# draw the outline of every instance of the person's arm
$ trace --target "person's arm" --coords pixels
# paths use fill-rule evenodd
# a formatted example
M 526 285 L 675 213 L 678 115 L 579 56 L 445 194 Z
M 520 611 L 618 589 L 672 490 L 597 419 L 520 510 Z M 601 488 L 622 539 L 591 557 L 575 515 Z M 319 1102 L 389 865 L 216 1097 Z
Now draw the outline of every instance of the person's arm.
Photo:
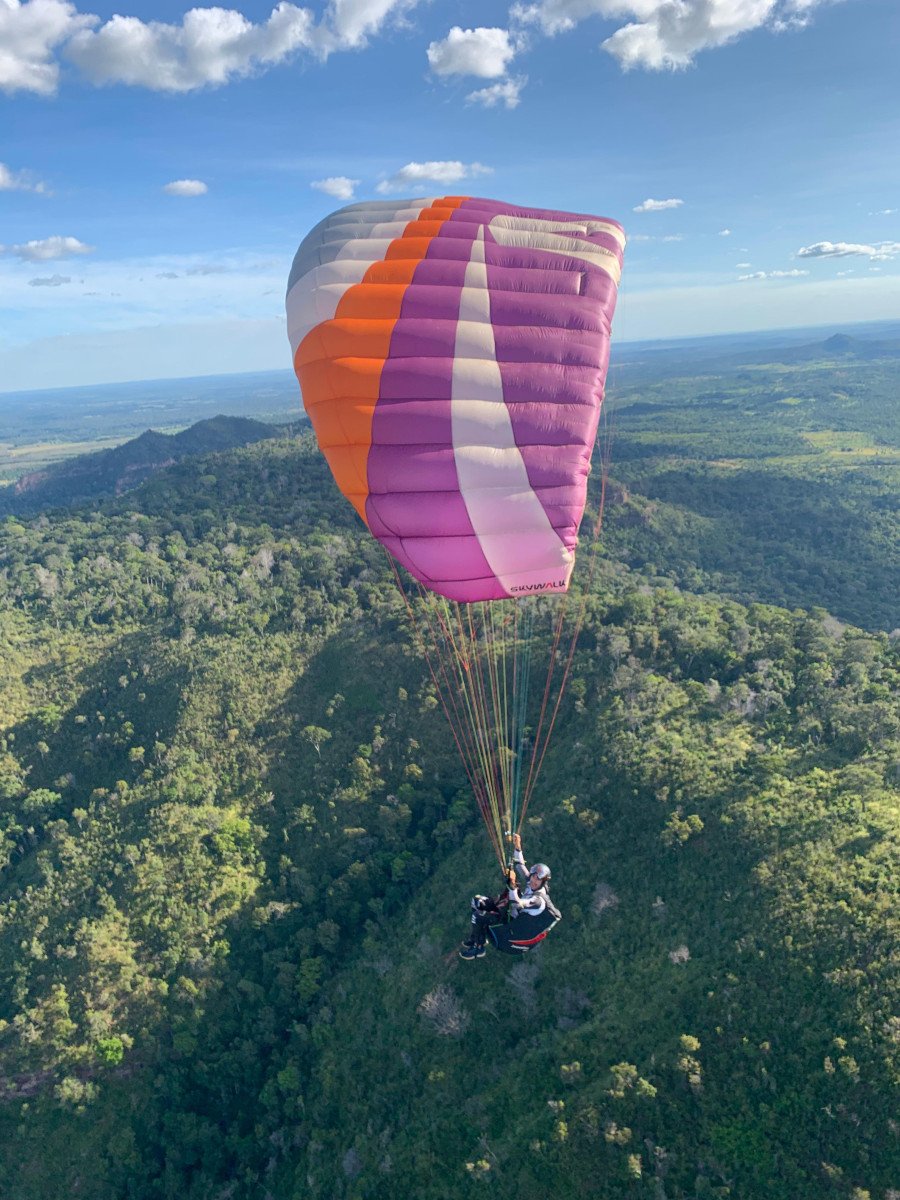
M 520 879 L 527 880 L 529 876 L 526 862 L 521 847 L 521 838 L 519 834 L 515 834 L 513 841 L 514 847 L 513 862 L 516 871 Z
M 540 892 L 527 897 L 520 896 L 517 889 L 511 888 L 509 892 L 511 910 L 514 916 L 526 911 L 530 916 L 537 916 L 546 909 L 546 899 Z
M 540 915 L 546 906 L 545 898 L 540 892 L 524 898 L 520 893 L 516 881 L 514 869 L 510 869 L 507 876 L 508 890 L 508 896 L 511 910 L 514 916 L 523 911 L 527 912 L 532 916 Z

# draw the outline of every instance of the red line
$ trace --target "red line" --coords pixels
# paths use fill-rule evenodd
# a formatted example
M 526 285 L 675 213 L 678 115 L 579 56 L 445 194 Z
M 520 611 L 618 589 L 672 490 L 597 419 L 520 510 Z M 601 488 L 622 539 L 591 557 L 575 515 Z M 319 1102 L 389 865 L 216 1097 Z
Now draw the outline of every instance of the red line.
M 511 939 L 510 944 L 513 945 L 525 947 L 531 946 L 546 938 L 548 931 L 545 931 L 528 940 L 517 940 Z

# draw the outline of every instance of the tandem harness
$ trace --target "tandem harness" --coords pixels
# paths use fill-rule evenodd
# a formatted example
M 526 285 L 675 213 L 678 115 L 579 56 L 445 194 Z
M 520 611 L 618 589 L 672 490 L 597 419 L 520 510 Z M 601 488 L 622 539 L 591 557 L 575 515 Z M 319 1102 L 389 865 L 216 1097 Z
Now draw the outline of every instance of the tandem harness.
M 561 920 L 561 913 L 548 902 L 548 906 L 535 917 L 523 911 L 515 917 L 490 926 L 487 931 L 495 948 L 501 952 L 515 955 L 525 953 L 545 939 L 550 931 Z

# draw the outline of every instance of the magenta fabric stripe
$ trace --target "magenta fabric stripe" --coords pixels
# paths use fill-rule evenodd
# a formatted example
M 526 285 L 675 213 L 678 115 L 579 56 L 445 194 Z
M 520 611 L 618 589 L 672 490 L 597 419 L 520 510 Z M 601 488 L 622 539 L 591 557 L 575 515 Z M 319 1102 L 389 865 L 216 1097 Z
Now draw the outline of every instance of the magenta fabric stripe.
M 368 459 L 369 494 L 366 511 L 371 531 L 403 566 L 424 583 L 448 594 L 448 583 L 455 599 L 475 599 L 475 592 L 488 590 L 494 599 L 502 595 L 475 535 L 460 491 L 453 452 L 450 411 L 453 350 L 452 330 L 456 328 L 466 262 L 454 263 L 454 282 L 422 291 L 416 287 L 421 273 L 429 275 L 430 248 L 406 290 L 383 372 L 372 427 L 372 444 Z M 439 300 L 443 315 L 435 321 L 434 306 Z
M 613 234 L 590 227 L 604 218 L 471 199 L 463 202 L 435 237 L 407 288 L 382 375 L 369 452 L 367 517 L 372 531 L 401 564 L 428 586 L 456 600 L 497 599 L 510 594 L 492 571 L 473 526 L 459 483 L 451 417 L 455 351 L 462 293 L 475 239 L 483 235 L 490 318 L 482 364 L 479 337 L 464 339 L 473 357 L 457 370 L 457 402 L 471 372 L 474 404 L 480 404 L 482 373 L 499 369 L 503 402 L 529 486 L 564 545 L 574 550 L 585 501 L 587 477 L 598 423 L 609 354 L 609 331 L 618 289 L 609 272 L 577 255 L 576 247 L 600 247 L 621 263 L 621 244 Z M 530 222 L 585 223 L 591 232 L 565 229 L 522 231 L 534 245 L 500 245 L 489 230 L 490 220 L 503 216 Z

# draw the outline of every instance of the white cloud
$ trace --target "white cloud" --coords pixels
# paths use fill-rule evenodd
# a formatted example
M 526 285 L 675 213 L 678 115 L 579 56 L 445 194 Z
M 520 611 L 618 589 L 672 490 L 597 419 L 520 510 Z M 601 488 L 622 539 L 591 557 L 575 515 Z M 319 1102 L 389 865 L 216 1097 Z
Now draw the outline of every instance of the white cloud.
M 731 236 L 732 230 L 725 228 L 719 231 L 719 237 L 726 237 Z
M 365 46 L 369 37 L 380 32 L 383 27 L 392 20 L 400 22 L 408 11 L 415 7 L 419 0 L 331 0 L 321 26 L 317 29 L 315 38 L 319 52 L 325 55 L 336 49 L 357 49 Z
M 427 48 L 427 58 L 432 69 L 438 76 L 461 75 L 472 75 L 480 78 L 491 79 L 503 76 L 516 53 L 516 49 L 506 29 L 481 27 L 467 30 L 455 25 L 444 40 L 432 42 Z
M 807 270 L 793 269 L 786 271 L 776 270 L 767 272 L 763 271 L 758 271 L 751 274 L 743 275 L 739 277 L 739 281 L 796 278 L 808 276 L 809 272 Z
M 845 277 L 853 273 L 853 268 L 842 271 L 839 271 L 836 273 L 837 277 Z
M 740 262 L 735 265 L 737 269 L 746 269 L 750 268 L 752 264 L 749 262 Z
M 137 18 L 116 15 L 95 31 L 83 29 L 69 41 L 64 53 L 97 85 L 117 83 L 146 87 L 156 91 L 185 92 L 208 85 L 225 84 L 231 77 L 247 75 L 261 66 L 282 62 L 297 50 L 313 46 L 313 17 L 311 11 L 283 1 L 276 6 L 266 22 L 255 25 L 237 11 L 220 8 L 195 8 L 187 12 L 179 26 L 151 20 L 148 24 Z
M 330 0 L 319 25 L 311 9 L 280 0 L 266 20 L 255 24 L 238 11 L 216 6 L 193 8 L 176 24 L 118 15 L 103 23 L 96 15 L 82 14 L 67 0 L 0 0 L 0 91 L 27 90 L 51 96 L 57 89 L 60 69 L 53 55 L 58 47 L 96 86 L 117 83 L 176 93 L 217 85 L 288 60 L 296 51 L 307 50 L 325 60 L 333 51 L 361 48 L 391 20 L 400 20 L 420 0 Z
M 73 237 L 56 235 L 42 240 L 33 240 L 23 244 L 4 246 L 0 246 L 0 252 L 16 256 L 23 261 L 38 262 L 46 261 L 93 253 L 94 247 L 85 244 Z
M 410 162 L 391 176 L 378 184 L 376 189 L 381 195 L 416 187 L 424 183 L 436 183 L 440 185 L 448 185 L 467 179 L 492 173 L 492 169 L 476 162 L 469 164 L 458 161 L 430 161 L 422 163 Z
M 539 0 L 535 3 L 517 3 L 512 6 L 510 15 L 512 20 L 518 23 L 538 25 L 544 34 L 553 35 L 571 30 L 580 21 L 590 16 L 602 14 L 604 5 L 598 0 Z
M 801 27 L 807 23 L 811 9 L 829 0 L 536 0 L 513 5 L 512 19 L 524 25 L 535 25 L 548 36 L 567 32 L 586 19 L 593 17 L 612 19 L 632 18 L 602 43 L 603 48 L 615 57 L 624 69 L 639 67 L 654 70 L 683 68 L 689 65 L 699 51 L 724 45 L 745 33 L 765 27 L 775 31 Z
M 797 257 L 806 258 L 839 258 L 851 256 L 867 257 L 874 261 L 889 259 L 900 253 L 900 242 L 884 242 L 872 245 L 840 242 L 823 241 L 809 246 L 800 248 L 797 252 Z
M 28 281 L 29 286 L 34 287 L 58 287 L 71 282 L 71 277 L 55 274 L 50 277 L 40 277 L 32 279 Z
M 43 95 L 54 95 L 58 85 L 59 69 L 53 57 L 55 48 L 77 32 L 85 30 L 98 22 L 96 17 L 78 13 L 74 5 L 62 0 L 0 0 L 0 90 L 10 94 L 20 91 L 28 91 Z
M 204 276 L 228 274 L 234 269 L 231 265 L 201 263 L 192 266 L 187 269 L 185 273 L 188 276 Z
M 50 191 L 44 183 L 34 178 L 33 174 L 26 170 L 14 171 L 3 163 L 0 163 L 0 191 L 9 190 L 29 191 L 45 195 L 51 195 Z
M 630 234 L 628 237 L 629 244 L 658 242 L 663 243 L 678 243 L 684 241 L 684 235 L 679 234 L 662 236 L 642 234 Z
M 898 212 L 899 210 L 895 208 L 886 208 L 881 210 L 877 210 L 869 214 L 873 216 L 892 215 Z
M 355 189 L 360 180 L 342 176 L 336 176 L 314 181 L 309 186 L 337 199 L 347 201 L 353 198 Z
M 194 197 L 206 194 L 208 190 L 207 184 L 201 180 L 191 179 L 181 179 L 167 183 L 162 190 L 169 195 L 183 197 Z
M 520 102 L 520 94 L 527 82 L 527 76 L 515 77 L 469 93 L 466 97 L 467 102 L 481 105 L 488 108 L 492 108 L 502 104 L 508 109 L 514 109 Z
M 662 200 L 657 200 L 648 198 L 639 205 L 634 207 L 633 211 L 637 213 L 661 211 L 680 207 L 684 204 L 683 199 L 673 198 Z

